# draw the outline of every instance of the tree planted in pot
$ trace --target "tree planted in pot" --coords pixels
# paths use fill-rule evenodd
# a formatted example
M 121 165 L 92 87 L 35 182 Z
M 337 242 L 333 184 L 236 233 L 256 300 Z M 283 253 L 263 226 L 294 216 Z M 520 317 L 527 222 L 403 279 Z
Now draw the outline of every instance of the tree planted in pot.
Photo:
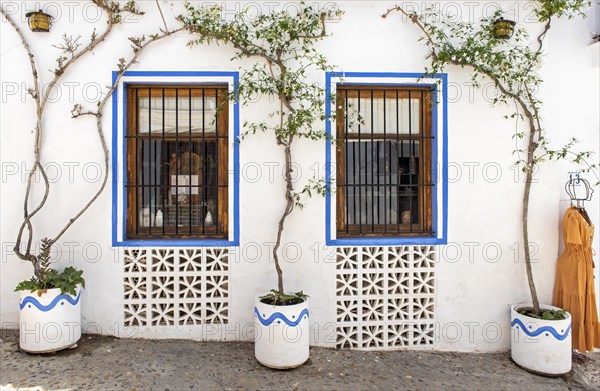
M 494 23 L 506 16 L 500 9 L 493 15 L 476 22 L 461 22 L 429 10 L 422 14 L 407 11 L 400 6 L 389 9 L 382 17 L 386 17 L 392 12 L 397 11 L 403 14 L 423 32 L 431 63 L 427 73 L 437 73 L 450 64 L 472 70 L 472 80 L 477 87 L 485 77 L 494 83 L 498 93 L 492 104 L 514 104 L 516 112 L 504 118 L 511 118 L 517 121 L 515 135 L 517 162 L 525 176 L 521 219 L 524 256 L 527 276 L 532 303 L 511 306 L 511 325 L 514 335 L 511 339 L 513 360 L 519 365 L 534 372 L 556 375 L 568 372 L 571 367 L 570 315 L 564 310 L 546 305 L 540 305 L 532 273 L 528 218 L 531 187 L 536 166 L 546 160 L 569 159 L 578 165 L 583 164 L 581 171 L 594 173 L 597 177 L 598 165 L 586 162 L 592 155 L 590 151 L 574 152 L 575 138 L 559 150 L 551 149 L 545 136 L 540 110 L 542 103 L 537 94 L 542 80 L 539 74 L 542 64 L 544 41 L 554 18 L 583 15 L 589 1 L 583 0 L 566 1 L 542 0 L 533 3 L 535 16 L 541 29 L 534 42 L 530 42 L 528 32 L 522 28 L 516 29 L 510 41 L 506 34 L 498 34 Z M 525 122 L 526 130 L 518 129 L 521 122 Z
M 182 18 L 185 25 L 195 37 L 189 44 L 194 45 L 206 43 L 231 44 L 236 52 L 232 60 L 247 58 L 258 60 L 252 68 L 243 72 L 240 81 L 230 99 L 243 101 L 244 106 L 255 95 L 274 96 L 278 101 L 280 109 L 265 115 L 266 120 L 256 123 L 245 122 L 242 138 L 246 135 L 269 131 L 273 132 L 277 145 L 283 150 L 285 185 L 284 193 L 285 207 L 278 221 L 275 244 L 271 252 L 278 278 L 277 288 L 256 298 L 254 311 L 256 324 L 255 353 L 259 362 L 271 368 L 293 368 L 301 365 L 308 359 L 309 345 L 308 296 L 302 292 L 290 293 L 285 290 L 280 255 L 280 249 L 286 221 L 295 207 L 302 208 L 302 195 L 311 195 L 314 191 L 324 196 L 329 187 L 321 180 L 311 179 L 301 191 L 295 191 L 293 184 L 293 145 L 299 139 L 304 138 L 315 141 L 324 140 L 326 136 L 325 130 L 314 130 L 325 118 L 325 93 L 323 88 L 308 81 L 306 71 L 310 69 L 324 71 L 330 70 L 325 57 L 317 51 L 315 43 L 326 37 L 325 22 L 342 14 L 334 10 L 320 12 L 302 2 L 294 14 L 284 11 L 249 16 L 246 10 L 236 14 L 229 20 L 223 20 L 220 7 L 197 8 L 187 3 L 188 15 Z
M 103 153 L 103 178 L 99 188 L 89 199 L 64 225 L 54 237 L 42 239 L 37 256 L 33 247 L 34 237 L 33 218 L 46 208 L 51 186 L 42 158 L 47 127 L 45 115 L 55 88 L 70 68 L 103 43 L 109 41 L 116 25 L 122 23 L 125 14 L 143 15 L 135 1 L 131 0 L 126 3 L 120 3 L 109 0 L 91 0 L 93 4 L 107 16 L 107 25 L 102 33 L 92 32 L 87 43 L 83 44 L 80 37 L 64 35 L 61 43 L 54 46 L 61 51 L 49 83 L 42 83 L 36 58 L 22 29 L 13 18 L 0 6 L 0 12 L 13 28 L 26 51 L 30 65 L 33 81 L 28 91 L 35 104 L 36 123 L 34 132 L 33 163 L 27 177 L 25 195 L 23 203 L 23 220 L 19 228 L 14 248 L 17 257 L 32 264 L 34 271 L 33 277 L 18 284 L 15 291 L 20 291 L 20 349 L 33 353 L 51 352 L 75 346 L 81 335 L 81 288 L 85 287 L 83 272 L 73 267 L 68 267 L 60 272 L 51 267 L 51 249 L 73 225 L 98 199 L 106 187 L 109 171 L 109 153 L 103 131 L 102 114 L 124 73 L 134 64 L 147 46 L 182 30 L 168 30 L 167 26 L 155 35 L 128 38 L 131 43 L 132 53 L 130 59 L 120 58 L 118 62 L 115 82 L 92 110 L 86 110 L 81 104 L 76 104 L 71 111 L 72 118 L 90 116 L 95 118 L 98 141 Z M 31 199 L 36 183 L 35 175 L 41 175 L 44 194 L 38 202 Z

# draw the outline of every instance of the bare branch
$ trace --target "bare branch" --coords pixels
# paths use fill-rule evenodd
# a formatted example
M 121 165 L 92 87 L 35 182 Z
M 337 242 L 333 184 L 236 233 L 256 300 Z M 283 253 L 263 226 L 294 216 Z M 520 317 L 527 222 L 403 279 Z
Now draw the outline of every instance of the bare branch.
M 82 36 L 78 36 L 76 39 L 72 37 L 65 34 L 63 36 L 63 43 L 62 43 L 58 45 L 51 45 L 54 47 L 61 50 L 62 51 L 67 54 L 70 54 L 72 58 L 73 57 L 75 52 L 76 52 L 81 45 L 82 44 L 78 42 L 81 37 Z
M 115 22 L 114 14 L 115 10 L 109 6 L 102 0 L 92 0 L 96 5 L 107 13 L 108 17 L 107 23 L 108 25 L 104 33 L 97 37 L 94 29 L 92 42 L 82 50 L 76 54 L 73 52 L 71 58 L 67 61 L 59 64 L 59 68 L 55 72 L 55 76 L 51 82 L 49 83 L 42 101 L 41 111 L 44 110 L 50 95 L 54 87 L 58 82 L 60 78 L 70 66 L 87 53 L 92 51 L 101 43 L 102 43 L 111 32 Z
M 542 32 L 538 35 L 537 40 L 538 44 L 538 48 L 533 57 L 526 72 L 525 71 L 526 75 L 530 71 L 541 54 L 543 43 L 547 33 L 551 27 L 551 17 L 549 17 L 546 23 Z M 533 104 L 533 116 L 535 119 L 537 126 L 538 139 L 542 138 L 541 137 L 542 128 L 541 126 L 538 107 Z M 531 102 L 534 101 L 533 96 L 526 83 L 525 88 L 528 100 Z
M 54 238 L 50 240 L 50 244 L 56 243 L 64 234 L 89 208 L 100 196 L 107 185 L 110 166 L 110 157 L 102 126 L 102 113 L 105 106 L 118 86 L 123 75 L 138 59 L 144 50 L 153 43 L 168 37 L 186 29 L 184 27 L 158 35 L 152 35 L 151 38 L 143 43 L 144 38 L 130 40 L 137 43 L 133 50 L 133 57 L 126 63 L 120 60 L 119 70 L 115 81 L 104 98 L 100 103 L 96 112 L 88 111 L 84 111 L 80 105 L 76 105 L 71 112 L 74 118 L 87 115 L 96 116 L 97 133 L 102 149 L 104 157 L 104 173 L 103 180 L 100 187 L 91 199 L 77 212 Z
M 92 42 L 83 50 L 75 55 L 76 50 L 82 45 L 78 43 L 79 38 L 63 36 L 63 44 L 55 46 L 71 56 L 70 60 L 61 55 L 57 60 L 58 65 L 57 69 L 53 71 L 55 75 L 42 98 L 40 93 L 38 73 L 33 54 L 21 30 L 0 6 L 2 14 L 9 22 L 20 37 L 30 59 L 34 81 L 34 88 L 30 90 L 30 94 L 36 101 L 36 126 L 34 151 L 35 159 L 33 168 L 29 175 L 24 203 L 24 220 L 20 228 L 15 247 L 17 256 L 23 259 L 33 260 L 35 268 L 35 258 L 30 255 L 33 233 L 33 229 L 30 221 L 43 207 L 48 199 L 50 187 L 46 174 L 41 163 L 41 149 L 43 134 L 43 113 L 50 94 L 67 68 L 86 53 L 91 51 L 107 37 L 111 30 L 115 20 L 114 13 L 119 11 L 118 4 L 110 5 L 104 0 L 92 0 L 95 4 L 107 12 L 109 16 L 107 29 L 98 40 L 95 29 L 92 35 Z M 45 184 L 45 192 L 43 198 L 33 212 L 28 213 L 28 205 L 31 192 L 32 180 L 38 169 L 41 173 Z M 28 227 L 28 243 L 25 254 L 20 253 L 20 245 L 25 227 Z
M 72 110 L 71 113 L 72 114 L 71 118 L 73 118 L 73 119 L 85 116 L 92 116 L 97 117 L 102 115 L 97 112 L 87 111 L 83 112 L 85 111 L 76 112 Z
M 40 162 L 41 138 L 42 134 L 42 114 L 43 110 L 40 96 L 39 75 L 34 55 L 24 35 L 19 27 L 9 15 L 5 11 L 1 6 L 0 12 L 12 26 L 19 37 L 27 53 L 31 68 L 33 80 L 33 87 L 28 90 L 35 102 L 36 108 L 36 125 L 35 134 L 34 159 L 33 168 L 28 177 L 26 191 L 23 208 L 24 210 L 24 221 L 21 226 L 17 242 L 15 246 L 15 254 L 21 259 L 30 261 L 35 264 L 35 257 L 30 254 L 33 231 L 30 220 L 41 208 L 44 204 L 49 194 L 49 183 L 42 166 Z M 34 175 L 39 167 L 44 179 L 45 187 L 45 193 L 41 202 L 32 213 L 28 213 L 30 194 Z M 27 227 L 29 235 L 28 244 L 25 253 L 20 252 L 20 246 L 22 234 L 25 227 Z
M 431 36 L 424 26 L 421 22 L 416 14 L 411 14 L 407 12 L 400 6 L 397 6 L 387 10 L 382 16 L 382 18 L 386 18 L 391 12 L 396 11 L 400 12 L 406 16 L 411 19 L 412 23 L 414 23 L 424 34 L 431 45 L 432 51 L 432 57 L 436 59 L 438 58 L 437 53 L 435 49 L 435 44 Z
M 31 253 L 33 237 L 33 226 L 31 220 L 43 207 L 48 199 L 50 187 L 49 180 L 41 162 L 41 150 L 43 135 L 43 114 L 51 92 L 67 69 L 86 54 L 92 51 L 108 37 L 114 25 L 120 22 L 121 18 L 120 13 L 124 11 L 141 15 L 134 2 L 130 2 L 122 8 L 118 3 L 105 0 L 93 0 L 91 1 L 108 14 L 107 29 L 98 37 L 95 28 L 91 36 L 90 44 L 82 50 L 77 52 L 82 45 L 79 42 L 80 37 L 75 38 L 64 35 L 63 42 L 55 47 L 61 50 L 65 55 L 61 55 L 57 60 L 58 67 L 54 71 L 54 76 L 43 96 L 40 92 L 39 75 L 33 53 L 24 35 L 19 27 L 0 6 L 0 12 L 9 22 L 18 34 L 27 53 L 31 64 L 34 86 L 27 91 L 34 98 L 36 105 L 36 123 L 34 152 L 35 158 L 33 167 L 28 177 L 24 205 L 24 219 L 20 227 L 14 249 L 17 256 L 21 259 L 29 261 L 33 264 L 36 277 L 41 278 L 43 271 L 43 267 L 36 256 Z M 84 111 L 82 105 L 76 105 L 71 112 L 73 118 L 84 116 L 96 116 L 97 131 L 104 155 L 105 169 L 104 179 L 100 188 L 94 196 L 66 225 L 54 239 L 50 241 L 50 245 L 54 244 L 67 230 L 98 198 L 106 186 L 108 178 L 109 164 L 109 154 L 102 128 L 102 110 L 118 84 L 123 74 L 132 64 L 136 63 L 141 51 L 151 43 L 182 30 L 183 29 L 152 36 L 150 40 L 145 42 L 145 37 L 141 38 L 134 49 L 134 54 L 129 63 L 120 62 L 118 79 L 110 89 L 108 94 L 98 105 L 97 111 Z M 34 176 L 39 172 L 45 183 L 45 192 L 43 198 L 34 210 L 29 212 L 29 200 L 31 196 Z M 26 230 L 27 234 L 27 245 L 25 253 L 21 252 L 21 244 Z
M 169 30 L 165 19 L 164 16 L 162 9 L 159 3 L 159 0 L 155 0 L 157 7 L 158 8 L 163 22 L 165 27 L 165 32 L 169 32 Z

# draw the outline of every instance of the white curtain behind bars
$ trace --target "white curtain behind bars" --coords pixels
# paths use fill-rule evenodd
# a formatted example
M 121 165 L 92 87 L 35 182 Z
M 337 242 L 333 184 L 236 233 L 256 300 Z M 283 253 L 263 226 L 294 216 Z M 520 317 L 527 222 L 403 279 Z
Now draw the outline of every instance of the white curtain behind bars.
M 163 108 L 163 97 L 140 97 L 138 101 L 138 129 L 139 133 L 163 133 L 163 120 L 164 122 L 164 134 L 187 134 L 190 130 L 190 114 L 191 116 L 191 131 L 194 133 L 201 133 L 204 128 L 204 133 L 214 133 L 216 126 L 216 101 L 215 97 L 204 97 L 204 103 L 202 97 L 194 97 L 190 98 L 186 96 L 177 98 L 173 97 L 164 97 L 164 111 Z

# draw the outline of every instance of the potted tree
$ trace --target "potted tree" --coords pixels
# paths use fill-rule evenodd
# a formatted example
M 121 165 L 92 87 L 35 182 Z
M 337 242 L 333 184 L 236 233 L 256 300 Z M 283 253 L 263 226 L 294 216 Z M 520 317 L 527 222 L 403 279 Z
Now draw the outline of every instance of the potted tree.
M 76 104 L 71 111 L 72 118 L 90 116 L 95 118 L 98 141 L 103 151 L 104 163 L 103 179 L 99 188 L 73 217 L 69 218 L 55 237 L 42 239 L 37 256 L 33 248 L 34 236 L 33 218 L 46 207 L 50 193 L 51 183 L 45 170 L 42 157 L 46 126 L 44 115 L 55 87 L 73 65 L 104 42 L 108 41 L 114 27 L 122 22 L 124 13 L 143 15 L 134 0 L 123 4 L 108 0 L 91 0 L 107 17 L 107 26 L 100 35 L 94 29 L 86 46 L 82 44 L 79 37 L 64 35 L 61 43 L 55 46 L 60 52 L 50 83 L 42 87 L 36 58 L 22 29 L 8 13 L 0 6 L 0 12 L 13 28 L 26 50 L 31 68 L 33 82 L 28 91 L 35 104 L 36 112 L 32 170 L 28 173 L 23 210 L 23 220 L 18 231 L 14 251 L 17 257 L 32 264 L 34 271 L 32 278 L 19 283 L 15 290 L 20 292 L 20 349 L 32 353 L 45 353 L 75 347 L 81 335 L 81 289 L 85 287 L 83 272 L 73 267 L 68 267 L 60 272 L 51 267 L 51 249 L 84 213 L 94 204 L 106 187 L 109 170 L 109 153 L 102 126 L 102 114 L 125 71 L 135 64 L 144 49 L 154 42 L 183 30 L 183 28 L 169 31 L 165 22 L 165 29 L 148 37 L 129 37 L 133 51 L 130 59 L 119 59 L 115 82 L 92 110 L 85 110 L 83 106 Z M 42 177 L 43 195 L 40 201 L 33 206 L 31 197 L 36 181 L 32 180 L 37 173 Z
M 250 17 L 244 12 L 238 13 L 229 21 L 222 20 L 222 10 L 217 7 L 202 9 L 187 5 L 188 16 L 182 18 L 187 29 L 195 36 L 190 45 L 215 42 L 231 44 L 236 52 L 232 59 L 252 58 L 259 61 L 250 69 L 244 72 L 230 99 L 242 100 L 245 105 L 251 97 L 257 94 L 273 96 L 278 100 L 278 110 L 265 116 L 267 120 L 257 123 L 244 123 L 245 130 L 242 136 L 259 132 L 272 131 L 277 144 L 283 151 L 284 159 L 285 187 L 283 192 L 285 206 L 277 225 L 275 244 L 271 253 L 277 274 L 277 288 L 256 297 L 254 311 L 256 328 L 255 345 L 255 356 L 260 363 L 271 368 L 293 368 L 301 365 L 309 358 L 309 297 L 301 291 L 293 293 L 285 291 L 280 252 L 286 220 L 296 207 L 302 208 L 301 195 L 316 192 L 324 195 L 328 188 L 323 181 L 312 179 L 300 192 L 294 189 L 292 177 L 293 147 L 297 139 L 323 140 L 327 136 L 324 131 L 313 129 L 316 123 L 324 120 L 325 96 L 323 88 L 306 81 L 307 69 L 329 70 L 326 60 L 313 45 L 326 36 L 325 22 L 341 13 L 332 11 L 320 12 L 302 2 L 294 16 L 284 11 Z
M 569 314 L 562 309 L 539 303 L 532 272 L 528 220 L 530 193 L 536 166 L 546 159 L 562 159 L 571 157 L 573 162 L 586 165 L 581 171 L 597 171 L 597 165 L 590 165 L 585 160 L 591 156 L 590 152 L 572 152 L 575 139 L 559 150 L 550 149 L 544 133 L 540 112 L 541 102 L 536 94 L 542 81 L 539 74 L 542 63 L 544 40 L 550 28 L 552 19 L 565 16 L 569 18 L 582 14 L 587 1 L 558 2 L 551 0 L 536 1 L 535 15 L 543 27 L 537 36 L 534 44 L 529 43 L 526 29 L 516 29 L 511 42 L 508 31 L 498 34 L 498 21 L 502 21 L 504 27 L 514 27 L 513 23 L 503 20 L 503 13 L 500 9 L 492 16 L 477 22 L 454 22 L 433 12 L 428 12 L 421 15 L 407 11 L 398 6 L 388 10 L 382 17 L 386 18 L 393 11 L 400 12 L 410 19 L 424 34 L 431 64 L 428 73 L 435 73 L 442 70 L 448 65 L 470 68 L 475 85 L 479 86 L 482 78 L 487 78 L 493 81 L 498 91 L 494 104 L 514 103 L 517 109 L 509 118 L 525 122 L 526 131 L 517 130 L 513 138 L 525 143 L 514 152 L 519 158 L 517 163 L 525 174 L 525 182 L 522 205 L 522 234 L 526 271 L 532 302 L 513 305 L 510 310 L 513 336 L 511 340 L 511 353 L 513 361 L 522 367 L 533 372 L 549 375 L 561 375 L 571 370 L 571 319 Z
M 15 291 L 20 291 L 20 348 L 26 352 L 35 353 L 43 353 L 52 352 L 66 348 L 75 348 L 81 336 L 81 289 L 85 287 L 85 281 L 82 276 L 83 272 L 72 267 L 67 267 L 60 273 L 50 267 L 50 254 L 52 242 L 46 237 L 42 241 L 40 251 L 34 262 L 35 275 L 29 280 L 23 281 L 17 285 Z

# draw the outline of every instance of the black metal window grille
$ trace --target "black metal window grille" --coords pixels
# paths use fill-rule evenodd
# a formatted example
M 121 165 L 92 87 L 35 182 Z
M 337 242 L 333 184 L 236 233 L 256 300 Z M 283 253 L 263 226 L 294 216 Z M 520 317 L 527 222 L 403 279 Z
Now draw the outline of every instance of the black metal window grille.
M 337 102 L 337 233 L 338 237 L 367 236 L 430 236 L 435 234 L 432 229 L 432 193 L 435 185 L 432 181 L 431 168 L 432 142 L 431 122 L 432 89 L 422 88 L 363 86 L 337 86 Z
M 153 238 L 226 238 L 228 225 L 228 178 L 227 174 L 228 152 L 228 107 L 226 103 L 227 85 L 165 86 L 127 86 L 127 130 L 126 134 L 127 156 L 127 237 L 140 239 Z

